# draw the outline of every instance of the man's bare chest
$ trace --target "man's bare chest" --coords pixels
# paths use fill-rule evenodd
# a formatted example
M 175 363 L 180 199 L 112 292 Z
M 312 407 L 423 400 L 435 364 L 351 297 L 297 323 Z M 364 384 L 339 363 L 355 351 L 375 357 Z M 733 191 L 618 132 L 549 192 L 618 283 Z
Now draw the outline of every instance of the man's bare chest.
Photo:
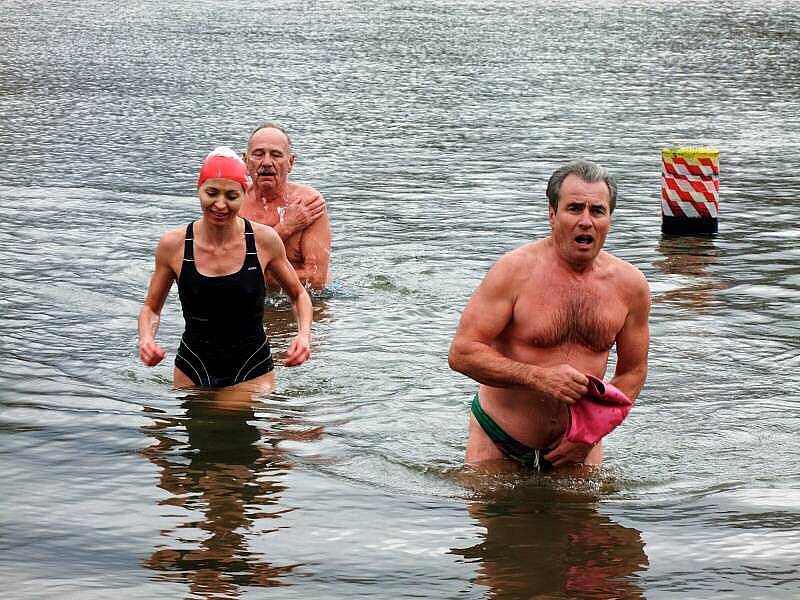
M 628 308 L 620 294 L 612 289 L 604 289 L 599 286 L 587 285 L 578 287 L 552 286 L 542 289 L 528 290 L 519 296 L 515 305 L 512 324 L 514 337 L 521 338 L 533 346 L 544 348 L 575 344 L 596 352 L 608 351 L 612 346 L 627 317 Z

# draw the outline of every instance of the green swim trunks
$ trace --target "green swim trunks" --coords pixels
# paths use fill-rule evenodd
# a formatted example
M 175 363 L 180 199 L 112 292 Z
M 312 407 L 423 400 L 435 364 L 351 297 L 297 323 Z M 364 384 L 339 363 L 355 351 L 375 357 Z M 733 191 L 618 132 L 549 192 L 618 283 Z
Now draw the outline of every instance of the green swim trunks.
M 542 448 L 532 448 L 520 442 L 507 434 L 482 408 L 479 401 L 478 393 L 476 393 L 471 406 L 471 411 L 484 431 L 506 457 L 516 461 L 527 468 L 536 470 L 541 472 L 550 470 L 554 466 L 550 462 L 544 459 L 544 455 L 550 449 Z

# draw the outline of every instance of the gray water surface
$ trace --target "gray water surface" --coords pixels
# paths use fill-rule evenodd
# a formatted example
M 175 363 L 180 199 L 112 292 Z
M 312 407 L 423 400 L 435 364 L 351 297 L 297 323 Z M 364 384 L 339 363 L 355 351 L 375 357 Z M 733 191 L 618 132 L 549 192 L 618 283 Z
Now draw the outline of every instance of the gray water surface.
M 0 27 L 0 282 L 0 579 L 7 598 L 653 598 L 793 598 L 800 595 L 800 463 L 797 449 L 800 361 L 800 8 L 791 0 L 734 3 L 610 2 L 191 2 L 6 2 Z M 461 311 L 487 270 L 503 253 L 548 233 L 544 185 L 553 168 L 576 156 L 598 160 L 617 174 L 621 193 L 607 248 L 644 271 L 653 294 L 650 379 L 627 421 L 607 439 L 604 469 L 585 477 L 477 476 L 463 468 L 468 404 L 476 384 L 447 368 L 446 353 Z M 150 370 L 138 361 L 136 322 L 160 234 L 199 215 L 194 187 L 201 158 L 217 144 L 243 148 L 250 128 L 263 119 L 281 121 L 292 134 L 298 158 L 292 178 L 319 188 L 327 198 L 334 233 L 333 288 L 316 298 L 312 361 L 296 369 L 278 368 L 276 393 L 223 411 L 215 393 L 172 390 L 171 365 L 183 325 L 175 292 L 164 311 L 159 339 L 169 353 L 164 363 Z M 714 145 L 721 153 L 720 234 L 712 238 L 664 238 L 660 232 L 660 149 L 680 145 Z M 294 328 L 286 300 L 272 297 L 265 322 L 278 353 L 287 347 Z

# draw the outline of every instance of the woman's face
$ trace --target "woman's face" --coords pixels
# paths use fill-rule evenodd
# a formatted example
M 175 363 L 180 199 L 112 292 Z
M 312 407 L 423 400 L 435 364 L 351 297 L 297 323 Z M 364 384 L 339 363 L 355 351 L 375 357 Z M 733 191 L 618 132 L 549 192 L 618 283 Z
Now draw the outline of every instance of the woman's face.
M 205 181 L 198 189 L 202 213 L 211 224 L 223 224 L 235 218 L 238 213 L 245 198 L 245 191 L 241 184 L 233 180 L 220 178 L 213 178 Z

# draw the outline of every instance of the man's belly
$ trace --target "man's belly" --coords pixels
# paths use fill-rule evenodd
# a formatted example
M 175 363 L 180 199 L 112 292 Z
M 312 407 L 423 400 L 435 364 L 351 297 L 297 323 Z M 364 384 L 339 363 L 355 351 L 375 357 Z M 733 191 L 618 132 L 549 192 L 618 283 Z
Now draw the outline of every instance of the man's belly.
M 532 391 L 507 389 L 481 385 L 478 392 L 482 408 L 506 433 L 520 442 L 531 447 L 542 448 L 551 446 L 565 433 L 569 420 L 568 405 L 556 401 L 543 399 Z

